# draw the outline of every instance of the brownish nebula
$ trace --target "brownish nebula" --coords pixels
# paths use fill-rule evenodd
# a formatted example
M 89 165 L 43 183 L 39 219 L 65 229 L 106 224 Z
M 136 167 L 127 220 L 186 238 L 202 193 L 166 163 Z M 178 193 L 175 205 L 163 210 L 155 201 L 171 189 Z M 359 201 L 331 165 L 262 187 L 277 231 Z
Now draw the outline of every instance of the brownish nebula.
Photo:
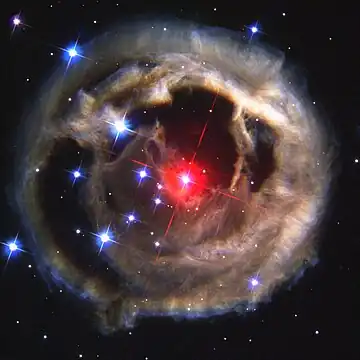
M 276 287 L 294 275 L 315 257 L 315 244 L 329 194 L 332 177 L 330 168 L 334 155 L 327 128 L 310 107 L 305 94 L 297 92 L 292 78 L 283 68 L 284 59 L 281 55 L 258 46 L 241 42 L 236 34 L 226 30 L 208 28 L 176 21 L 167 23 L 136 23 L 115 29 L 96 39 L 84 49 L 91 61 L 83 59 L 72 67 L 64 77 L 61 71 L 55 74 L 29 118 L 29 127 L 37 130 L 37 136 L 28 135 L 25 167 L 20 187 L 21 205 L 32 233 L 36 235 L 36 247 L 39 252 L 39 261 L 52 275 L 94 306 L 102 330 L 111 332 L 117 329 L 132 326 L 138 316 L 162 315 L 188 317 L 208 316 L 256 304 L 269 296 Z M 105 248 L 101 254 L 121 280 L 111 286 L 98 274 L 87 275 L 64 251 L 57 252 L 53 235 L 43 216 L 38 197 L 40 186 L 34 169 L 44 167 L 55 144 L 60 138 L 73 138 L 81 147 L 93 150 L 94 160 L 86 187 L 86 209 L 92 223 L 99 228 L 111 226 L 116 244 Z M 202 89 L 233 104 L 230 119 L 221 121 L 204 156 L 219 148 L 219 137 L 232 146 L 222 146 L 223 156 L 231 165 L 231 171 L 222 173 L 215 161 L 202 162 L 200 153 L 192 158 L 197 148 L 190 149 L 182 139 L 201 136 L 202 128 L 191 121 L 166 124 L 160 122 L 131 129 L 133 138 L 116 159 L 108 160 L 113 140 L 108 134 L 109 123 L 122 118 L 139 108 L 151 108 L 173 103 L 176 93 L 185 89 L 192 91 Z M 151 197 L 156 183 L 164 184 L 163 201 L 169 205 L 173 218 L 169 227 L 169 216 L 153 216 L 154 210 L 143 200 Z M 139 166 L 134 163 L 134 159 L 150 170 L 153 182 L 138 189 L 131 175 Z M 129 204 L 136 207 L 140 220 L 138 224 L 125 232 L 122 214 L 129 211 Z M 177 182 L 187 172 L 193 176 L 189 187 L 183 190 Z M 77 94 L 78 102 L 71 108 L 63 112 L 66 98 Z M 161 251 L 154 251 L 154 242 L 161 244 Z M 122 66 L 112 74 L 116 61 Z M 107 201 L 107 191 L 112 193 L 111 203 Z

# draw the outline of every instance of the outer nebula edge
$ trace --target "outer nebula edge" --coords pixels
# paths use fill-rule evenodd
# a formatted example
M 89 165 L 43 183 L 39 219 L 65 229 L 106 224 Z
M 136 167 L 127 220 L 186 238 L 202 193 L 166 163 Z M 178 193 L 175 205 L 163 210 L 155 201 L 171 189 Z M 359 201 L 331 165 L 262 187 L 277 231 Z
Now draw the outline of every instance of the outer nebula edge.
M 24 145 L 20 154 L 21 162 L 16 192 L 18 208 L 31 236 L 40 269 L 55 281 L 92 305 L 101 331 L 110 332 L 133 326 L 137 317 L 162 315 L 189 318 L 216 315 L 235 310 L 240 313 L 247 307 L 252 308 L 269 297 L 278 286 L 296 275 L 316 258 L 315 246 L 329 198 L 333 175 L 330 169 L 335 155 L 328 126 L 312 112 L 304 93 L 299 93 L 288 81 L 294 78 L 284 68 L 284 58 L 277 52 L 244 42 L 236 34 L 224 29 L 202 27 L 195 24 L 176 21 L 160 22 L 136 22 L 114 28 L 83 47 L 84 57 L 67 68 L 59 68 L 44 87 L 26 118 L 22 136 Z M 225 98 L 235 105 L 228 131 L 236 145 L 237 157 L 231 182 L 226 188 L 191 194 L 192 207 L 200 208 L 196 216 L 190 215 L 169 195 L 177 211 L 169 231 L 161 217 L 152 220 L 152 227 L 162 230 L 149 237 L 147 226 L 151 211 L 145 208 L 139 224 L 126 231 L 122 215 L 126 209 L 131 186 L 126 177 L 134 172 L 131 158 L 147 165 L 156 184 L 169 182 L 169 164 L 182 160 L 165 143 L 166 134 L 158 124 L 130 129 L 133 140 L 116 160 L 110 162 L 107 157 L 114 140 L 109 135 L 109 128 L 133 110 L 172 102 L 174 92 L 184 88 L 202 88 Z M 60 249 L 61 239 L 56 239 L 46 220 L 39 198 L 41 190 L 39 179 L 57 142 L 65 138 L 72 138 L 81 148 L 92 150 L 94 158 L 86 180 L 86 211 L 95 229 L 111 229 L 113 245 L 105 246 L 99 256 L 114 272 L 116 281 L 107 281 L 100 273 L 83 271 L 68 254 Z M 271 128 L 276 139 L 274 147 L 275 167 L 257 192 L 249 192 L 250 179 L 242 172 L 254 151 L 254 139 L 247 127 L 248 117 L 258 119 Z M 117 212 L 111 210 L 105 200 L 107 187 L 111 188 Z M 154 241 L 169 247 L 169 251 L 160 254 L 149 247 Z M 148 146 L 150 140 L 156 144 L 160 160 L 154 160 L 155 156 Z M 70 106 L 66 100 L 70 97 L 77 99 Z M 115 105 L 115 99 L 121 99 L 121 105 Z

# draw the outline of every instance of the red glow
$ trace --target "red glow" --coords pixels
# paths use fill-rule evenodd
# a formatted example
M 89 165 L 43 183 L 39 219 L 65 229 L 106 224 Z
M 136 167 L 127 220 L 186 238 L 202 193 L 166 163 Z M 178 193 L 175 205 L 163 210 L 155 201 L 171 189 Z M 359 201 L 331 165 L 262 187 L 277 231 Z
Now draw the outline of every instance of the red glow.
M 170 196 L 174 197 L 176 200 L 180 200 L 185 201 L 192 197 L 201 196 L 204 192 L 206 187 L 207 181 L 207 173 L 203 172 L 203 168 L 201 168 L 195 164 L 189 163 L 185 161 L 179 161 L 181 162 L 170 164 L 163 168 L 163 179 L 165 188 L 168 192 Z

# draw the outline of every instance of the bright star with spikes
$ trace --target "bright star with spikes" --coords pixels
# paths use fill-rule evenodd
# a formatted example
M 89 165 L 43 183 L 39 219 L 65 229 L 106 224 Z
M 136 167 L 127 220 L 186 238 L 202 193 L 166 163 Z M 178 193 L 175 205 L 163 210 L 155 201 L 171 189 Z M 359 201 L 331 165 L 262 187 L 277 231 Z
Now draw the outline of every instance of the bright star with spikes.
M 129 129 L 125 120 L 125 118 L 124 118 L 120 120 L 116 120 L 112 123 L 110 123 L 113 127 L 115 133 L 115 137 L 114 144 L 114 146 L 116 142 L 121 134 L 122 134 L 126 131 L 129 131 Z
M 26 26 L 24 27 L 28 26 L 23 21 L 21 17 L 21 13 L 19 13 L 11 18 L 12 29 L 11 34 L 11 38 L 14 33 L 16 29 L 16 28 Z
M 139 178 L 138 185 L 139 186 L 140 186 L 142 181 L 149 176 L 149 174 L 146 167 L 140 170 L 134 172 L 138 175 Z
M 81 179 L 82 175 L 80 171 L 80 167 L 76 170 L 72 171 L 72 175 L 73 179 L 72 185 L 73 187 L 75 183 L 80 177 Z
M 106 233 L 102 233 L 104 234 L 100 234 L 100 238 L 103 243 L 105 243 L 111 240 L 110 239 L 110 238 L 108 234 Z
M 21 21 L 19 17 L 17 16 L 16 15 L 13 19 L 13 24 L 15 27 L 20 25 L 21 23 Z
M 99 241 L 98 240 L 99 246 L 99 255 L 105 246 L 111 243 L 117 243 L 116 241 L 112 239 L 112 236 L 110 230 L 110 225 L 109 225 L 106 230 L 107 231 L 101 232 L 96 234 L 92 233 Z
M 71 48 L 67 50 L 68 54 L 69 54 L 70 58 L 72 58 L 78 55 L 78 53 L 75 47 L 73 48 Z
M 67 172 L 71 175 L 72 181 L 72 186 L 74 186 L 75 182 L 80 179 L 84 177 L 83 173 L 81 171 L 81 166 L 82 164 L 80 163 L 79 167 L 74 170 L 70 171 L 67 170 Z
M 5 269 L 11 257 L 15 256 L 18 252 L 25 252 L 19 245 L 18 237 L 18 233 L 15 238 L 11 241 L 4 243 L 5 242 L 0 242 L 5 248 L 6 256 L 7 254 L 7 259 L 5 267 Z
M 190 179 L 188 175 L 183 175 L 182 174 L 181 179 L 184 185 L 187 185 L 190 181 Z
M 76 41 L 75 45 L 72 46 L 66 49 L 64 49 L 65 53 L 70 60 L 75 57 L 79 56 L 78 45 L 78 41 Z
M 74 47 L 66 49 L 66 54 L 68 58 L 67 67 L 66 65 L 66 70 L 68 69 L 70 65 L 74 58 L 78 56 L 79 54 L 76 48 L 77 44 Z
M 140 171 L 139 174 L 140 178 L 142 179 L 146 177 L 147 175 L 147 173 L 145 169 L 144 169 Z
M 79 178 L 81 175 L 81 173 L 80 172 L 76 170 L 76 171 L 73 172 L 73 175 L 75 179 Z
M 125 114 L 120 118 L 119 119 L 119 114 L 112 110 L 109 110 L 109 113 L 106 114 L 106 118 L 109 119 L 104 121 L 109 124 L 111 133 L 115 136 L 114 142 L 113 146 L 114 146 L 118 139 L 120 135 L 121 135 L 127 132 L 132 132 L 129 127 L 126 118 L 126 111 Z
M 255 24 L 248 26 L 245 27 L 249 30 L 250 35 L 249 33 L 250 41 L 251 41 L 256 34 L 262 33 L 260 25 L 258 21 Z
M 249 287 L 250 291 L 252 291 L 260 285 L 260 283 L 258 275 L 257 275 L 253 277 L 252 276 L 249 280 L 248 278 Z
M 78 45 L 79 39 L 80 38 L 78 38 L 75 43 L 71 46 L 67 48 L 63 48 L 59 47 L 58 48 L 64 52 L 64 57 L 67 61 L 66 72 L 72 62 L 76 61 L 77 58 L 86 58 L 86 57 L 82 55 L 81 50 Z
M 125 120 L 123 119 L 121 120 L 119 120 L 115 121 L 114 125 L 115 129 L 118 133 L 121 133 L 127 130 L 127 125 L 126 127 Z
M 154 203 L 155 205 L 153 211 L 155 212 L 157 208 L 157 206 L 159 206 L 162 202 L 160 198 L 158 197 L 154 199 Z

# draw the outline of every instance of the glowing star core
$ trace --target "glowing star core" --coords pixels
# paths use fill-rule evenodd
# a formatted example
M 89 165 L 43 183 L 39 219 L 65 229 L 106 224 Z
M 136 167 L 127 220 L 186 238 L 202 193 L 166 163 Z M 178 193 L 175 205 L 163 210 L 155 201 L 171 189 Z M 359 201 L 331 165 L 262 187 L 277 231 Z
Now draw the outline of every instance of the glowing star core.
M 196 199 L 200 200 L 199 196 L 204 195 L 208 186 L 208 174 L 201 171 L 205 167 L 201 167 L 196 164 L 182 160 L 165 165 L 162 169 L 162 173 L 164 188 L 169 196 L 173 197 L 177 201 L 186 202 Z
M 131 222 L 135 221 L 135 216 L 133 215 L 129 215 L 128 218 L 129 221 Z
M 20 25 L 21 21 L 18 17 L 16 17 L 13 19 L 13 23 L 15 27 L 16 26 Z
M 162 201 L 158 198 L 157 198 L 154 200 L 156 205 L 159 205 L 161 202 Z
M 145 178 L 147 175 L 146 171 L 144 170 L 142 170 L 139 172 L 140 178 Z
M 68 53 L 71 58 L 77 56 L 78 54 L 78 53 L 75 48 L 72 48 L 68 50 Z
M 258 28 L 256 26 L 252 26 L 251 28 L 251 32 L 254 34 L 258 32 Z
M 81 175 L 82 174 L 78 171 L 74 171 L 73 175 L 75 179 L 79 178 Z
M 125 124 L 125 121 L 121 120 L 122 121 L 116 121 L 114 124 L 114 126 L 117 132 L 120 133 L 121 133 L 127 130 L 127 128 Z
M 108 242 L 109 240 L 110 242 L 110 238 L 108 234 L 106 233 L 102 234 L 100 236 L 101 241 L 104 243 Z
M 182 175 L 181 178 L 182 182 L 186 185 L 190 182 L 190 179 L 188 175 Z
M 8 245 L 11 252 L 13 252 L 19 249 L 18 248 L 18 247 L 15 242 L 13 242 Z

